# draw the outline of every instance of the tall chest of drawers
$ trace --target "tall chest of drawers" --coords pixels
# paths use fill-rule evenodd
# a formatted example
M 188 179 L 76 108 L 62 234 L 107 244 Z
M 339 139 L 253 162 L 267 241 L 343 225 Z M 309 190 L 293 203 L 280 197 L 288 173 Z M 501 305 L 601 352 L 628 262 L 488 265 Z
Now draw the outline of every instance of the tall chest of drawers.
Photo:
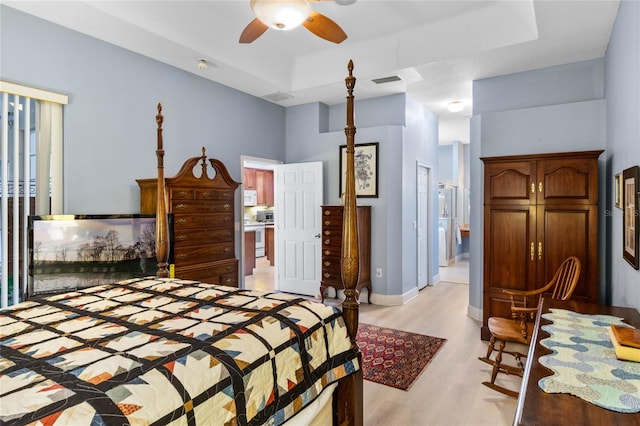
M 329 287 L 334 288 L 336 292 L 344 288 L 341 277 L 341 251 L 343 216 L 343 205 L 323 205 L 322 210 L 322 275 L 320 293 L 322 300 L 324 300 L 324 292 Z M 368 292 L 367 297 L 370 304 L 371 288 L 370 264 L 371 260 L 371 206 L 357 206 L 357 221 L 358 243 L 359 266 L 358 281 L 355 288 L 359 294 L 362 288 L 367 288 Z
M 203 149 L 203 156 L 188 159 L 176 176 L 165 179 L 168 197 L 167 204 L 167 212 L 173 214 L 173 255 L 175 276 L 179 278 L 238 287 L 238 260 L 235 256 L 235 191 L 240 184 L 232 179 L 223 163 L 215 159 L 207 159 Z M 140 212 L 154 214 L 156 207 L 156 179 L 139 179 L 140 195 Z M 212 167 L 214 173 L 208 173 L 208 165 Z

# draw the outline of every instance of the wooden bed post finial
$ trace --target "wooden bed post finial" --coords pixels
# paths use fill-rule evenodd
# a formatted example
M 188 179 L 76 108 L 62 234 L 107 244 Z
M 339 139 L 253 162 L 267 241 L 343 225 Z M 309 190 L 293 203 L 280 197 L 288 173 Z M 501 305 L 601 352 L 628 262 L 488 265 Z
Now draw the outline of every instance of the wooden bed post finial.
M 157 131 L 157 148 L 156 152 L 157 158 L 157 189 L 156 212 L 156 231 L 155 238 L 156 256 L 158 269 L 156 273 L 157 277 L 169 277 L 167 266 L 169 251 L 168 224 L 166 200 L 166 195 L 163 160 L 164 156 L 162 132 L 163 117 L 162 112 L 162 106 L 159 102 L 157 106 L 158 114 L 156 115 Z
M 355 345 L 359 318 L 358 306 L 359 308 L 358 293 L 356 289 L 359 271 L 359 260 L 357 226 L 357 214 L 355 184 L 354 151 L 354 138 L 356 131 L 354 120 L 353 90 L 355 86 L 356 78 L 352 75 L 354 61 L 350 60 L 348 66 L 349 75 L 345 79 L 348 94 L 347 99 L 347 112 L 345 132 L 347 142 L 346 153 L 346 172 L 345 197 L 343 219 L 342 244 L 341 273 L 344 289 L 345 299 L 342 304 L 344 317 L 352 343 Z

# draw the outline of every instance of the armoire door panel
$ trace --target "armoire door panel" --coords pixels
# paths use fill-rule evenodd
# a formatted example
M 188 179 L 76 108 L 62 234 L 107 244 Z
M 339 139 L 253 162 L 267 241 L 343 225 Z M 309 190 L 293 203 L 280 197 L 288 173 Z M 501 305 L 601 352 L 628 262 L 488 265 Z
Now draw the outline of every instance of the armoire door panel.
M 561 203 L 584 204 L 597 204 L 598 194 L 597 169 L 597 161 L 586 161 L 581 158 L 576 159 L 549 159 L 538 162 L 538 197 L 537 204 Z
M 535 180 L 535 163 L 530 161 L 520 161 L 518 162 L 513 162 L 485 165 L 485 204 L 505 203 L 514 204 L 531 204 L 531 197 L 536 195 L 532 190 L 532 184 Z
M 484 275 L 485 279 L 484 306 L 483 316 L 487 318 L 491 316 L 510 316 L 510 299 L 504 294 L 503 289 L 530 290 L 535 282 L 535 260 L 531 245 L 536 237 L 536 211 L 535 206 L 498 205 L 494 206 L 485 206 L 485 252 Z
M 510 289 L 519 289 L 526 290 L 528 286 L 527 280 L 524 280 L 531 265 L 531 244 L 535 239 L 535 208 L 506 207 L 492 207 L 489 213 L 489 227 L 491 231 L 485 237 L 486 250 L 490 253 L 488 265 L 490 269 L 490 286 Z
M 538 206 L 538 240 L 543 243 L 541 260 L 538 265 L 539 286 L 543 285 L 551 280 L 556 270 L 567 257 L 576 256 L 581 262 L 581 272 L 579 280 L 572 297 L 589 300 L 593 302 L 597 301 L 597 286 L 591 285 L 598 282 L 598 266 L 597 257 L 592 254 L 597 251 L 597 226 L 593 225 L 597 222 L 597 206 Z

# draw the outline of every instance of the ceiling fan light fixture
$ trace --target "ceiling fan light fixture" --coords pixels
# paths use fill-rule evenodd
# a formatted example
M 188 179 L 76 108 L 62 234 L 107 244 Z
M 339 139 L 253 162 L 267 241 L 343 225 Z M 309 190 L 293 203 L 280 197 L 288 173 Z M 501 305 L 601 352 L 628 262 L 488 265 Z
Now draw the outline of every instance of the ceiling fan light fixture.
M 301 25 L 309 16 L 311 12 L 311 6 L 307 0 L 251 0 L 250 6 L 258 19 L 271 28 L 282 30 L 291 30 Z

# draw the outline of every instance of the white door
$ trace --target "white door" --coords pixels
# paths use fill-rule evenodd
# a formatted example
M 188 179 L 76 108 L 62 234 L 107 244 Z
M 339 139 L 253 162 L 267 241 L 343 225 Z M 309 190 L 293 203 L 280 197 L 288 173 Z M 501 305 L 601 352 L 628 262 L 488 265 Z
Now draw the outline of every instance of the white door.
M 429 240 L 428 236 L 429 216 L 429 168 L 422 164 L 418 163 L 417 168 L 417 269 L 417 274 L 418 288 L 421 289 L 430 284 L 429 257 Z
M 323 185 L 322 162 L 277 165 L 274 170 L 275 192 L 275 246 L 275 268 L 276 281 L 275 288 L 281 291 L 314 296 L 319 293 L 321 274 L 321 205 L 323 201 Z

